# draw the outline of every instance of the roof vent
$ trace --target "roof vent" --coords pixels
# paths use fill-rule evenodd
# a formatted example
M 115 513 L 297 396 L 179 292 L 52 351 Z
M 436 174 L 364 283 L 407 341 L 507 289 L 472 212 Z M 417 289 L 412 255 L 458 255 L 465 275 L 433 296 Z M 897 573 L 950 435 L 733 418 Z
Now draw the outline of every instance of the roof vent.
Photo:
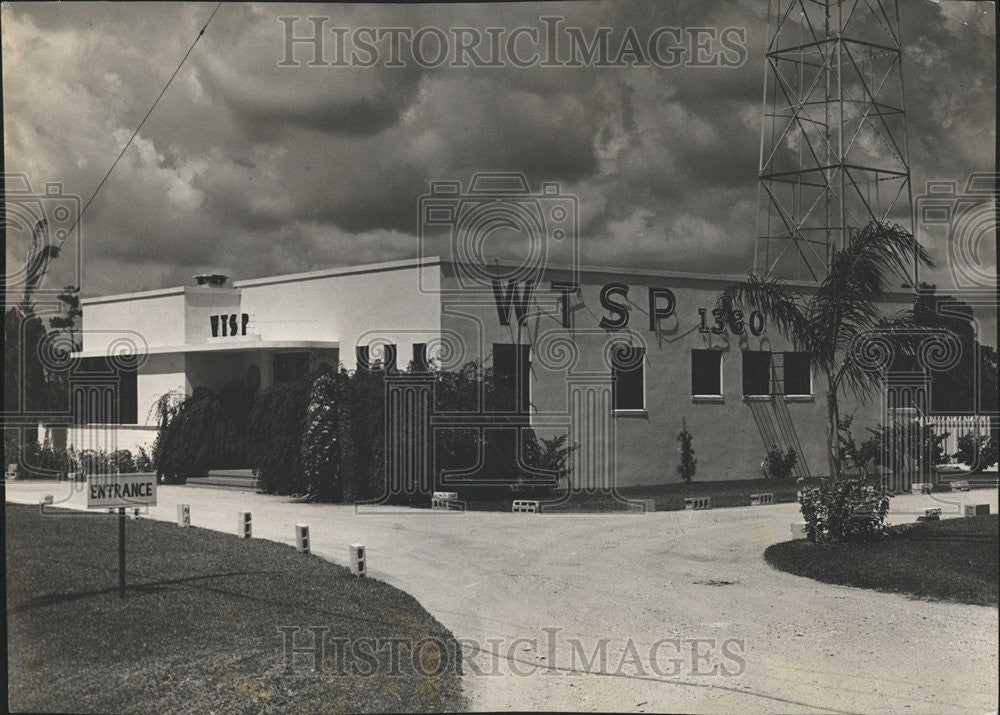
M 204 274 L 195 276 L 195 277 L 198 286 L 222 287 L 226 287 L 230 281 L 229 276 L 221 274 Z

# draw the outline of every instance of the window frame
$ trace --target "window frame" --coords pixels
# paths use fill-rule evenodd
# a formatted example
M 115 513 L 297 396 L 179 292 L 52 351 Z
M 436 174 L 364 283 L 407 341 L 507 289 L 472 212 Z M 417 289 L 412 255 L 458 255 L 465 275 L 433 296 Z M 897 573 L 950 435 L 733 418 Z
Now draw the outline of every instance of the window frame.
M 637 415 L 647 414 L 647 382 L 645 374 L 647 354 L 645 347 L 639 346 L 621 346 L 631 350 L 641 351 L 641 359 L 638 363 L 638 367 L 630 372 L 640 371 L 641 384 L 641 407 L 617 407 L 618 392 L 617 388 L 618 382 L 614 357 L 617 347 L 612 349 L 611 371 L 612 379 L 612 412 L 617 415 Z
M 810 353 L 802 351 L 783 351 L 782 360 L 782 381 L 783 391 L 782 396 L 788 398 L 810 398 L 814 396 L 814 382 L 812 366 L 812 357 Z M 806 371 L 808 382 L 808 392 L 804 393 L 798 392 L 789 392 L 787 388 L 787 363 L 789 355 L 805 355 L 808 361 L 808 368 Z
M 689 367 L 691 378 L 691 396 L 694 401 L 720 401 L 724 399 L 725 392 L 724 371 L 724 355 L 722 350 L 707 348 L 692 348 L 690 355 Z M 694 358 L 696 353 L 715 353 L 718 355 L 719 367 L 719 393 L 705 393 L 695 392 L 694 379 Z
M 742 395 L 744 399 L 756 400 L 769 399 L 773 396 L 773 379 L 774 375 L 773 352 L 761 350 L 743 350 L 741 353 L 741 383 Z M 752 393 L 747 392 L 746 376 L 747 354 L 762 355 L 766 355 L 766 388 L 764 392 Z

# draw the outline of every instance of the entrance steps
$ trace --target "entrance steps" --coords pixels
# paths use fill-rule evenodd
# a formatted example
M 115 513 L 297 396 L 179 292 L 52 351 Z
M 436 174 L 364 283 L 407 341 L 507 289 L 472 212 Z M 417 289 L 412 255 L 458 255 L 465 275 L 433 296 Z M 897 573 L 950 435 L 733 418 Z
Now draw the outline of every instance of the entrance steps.
M 189 477 L 186 481 L 186 485 L 195 487 L 221 489 L 237 491 L 257 491 L 260 482 L 251 469 L 231 469 L 227 470 L 210 470 L 205 476 Z

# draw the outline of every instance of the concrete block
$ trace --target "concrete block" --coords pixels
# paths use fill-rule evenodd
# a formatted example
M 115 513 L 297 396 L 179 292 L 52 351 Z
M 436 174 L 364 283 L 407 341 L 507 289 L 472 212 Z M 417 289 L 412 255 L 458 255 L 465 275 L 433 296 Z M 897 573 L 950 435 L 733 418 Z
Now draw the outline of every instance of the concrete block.
M 308 555 L 311 553 L 310 548 L 310 537 L 308 525 L 300 524 L 296 524 L 295 529 L 296 547 L 298 552 Z
M 922 510 L 922 514 L 917 517 L 917 521 L 936 521 L 940 520 L 941 512 L 941 508 L 927 508 Z
M 457 502 L 458 498 L 457 492 L 444 492 L 436 491 L 432 493 L 432 509 L 441 509 L 445 510 L 450 509 L 452 502 Z
M 512 512 L 517 513 L 535 513 L 539 512 L 539 502 L 535 500 L 513 500 L 512 505 Z
M 761 493 L 759 494 L 751 494 L 750 499 L 751 505 L 758 505 L 773 504 L 773 493 Z
M 644 513 L 652 513 L 656 511 L 654 499 L 634 499 L 629 501 L 629 508 L 631 512 Z
M 968 504 L 964 506 L 965 517 L 968 517 L 990 515 L 990 504 L 975 504 L 977 505 Z
M 350 554 L 350 566 L 352 574 L 360 577 L 365 577 L 367 572 L 366 555 L 365 546 L 361 544 L 352 544 L 349 546 Z
M 252 538 L 252 516 L 251 512 L 240 512 L 238 518 L 237 532 L 240 537 L 247 539 Z
M 701 497 L 693 497 L 685 498 L 685 509 L 711 509 L 711 497 L 705 496 Z
M 190 527 L 190 505 L 186 504 L 177 504 L 177 522 L 179 527 Z

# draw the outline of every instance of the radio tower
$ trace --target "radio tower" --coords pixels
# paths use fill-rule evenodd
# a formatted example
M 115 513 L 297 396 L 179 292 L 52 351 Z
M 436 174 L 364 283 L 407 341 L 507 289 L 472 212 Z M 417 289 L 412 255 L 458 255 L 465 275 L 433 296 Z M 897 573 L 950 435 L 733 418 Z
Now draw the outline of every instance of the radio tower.
M 834 250 L 844 246 L 852 234 L 874 221 L 897 223 L 912 232 L 912 193 L 906 138 L 898 0 L 769 0 L 769 42 L 766 46 L 754 268 L 756 274 L 820 282 L 825 277 Z M 916 285 L 916 260 L 909 279 Z

